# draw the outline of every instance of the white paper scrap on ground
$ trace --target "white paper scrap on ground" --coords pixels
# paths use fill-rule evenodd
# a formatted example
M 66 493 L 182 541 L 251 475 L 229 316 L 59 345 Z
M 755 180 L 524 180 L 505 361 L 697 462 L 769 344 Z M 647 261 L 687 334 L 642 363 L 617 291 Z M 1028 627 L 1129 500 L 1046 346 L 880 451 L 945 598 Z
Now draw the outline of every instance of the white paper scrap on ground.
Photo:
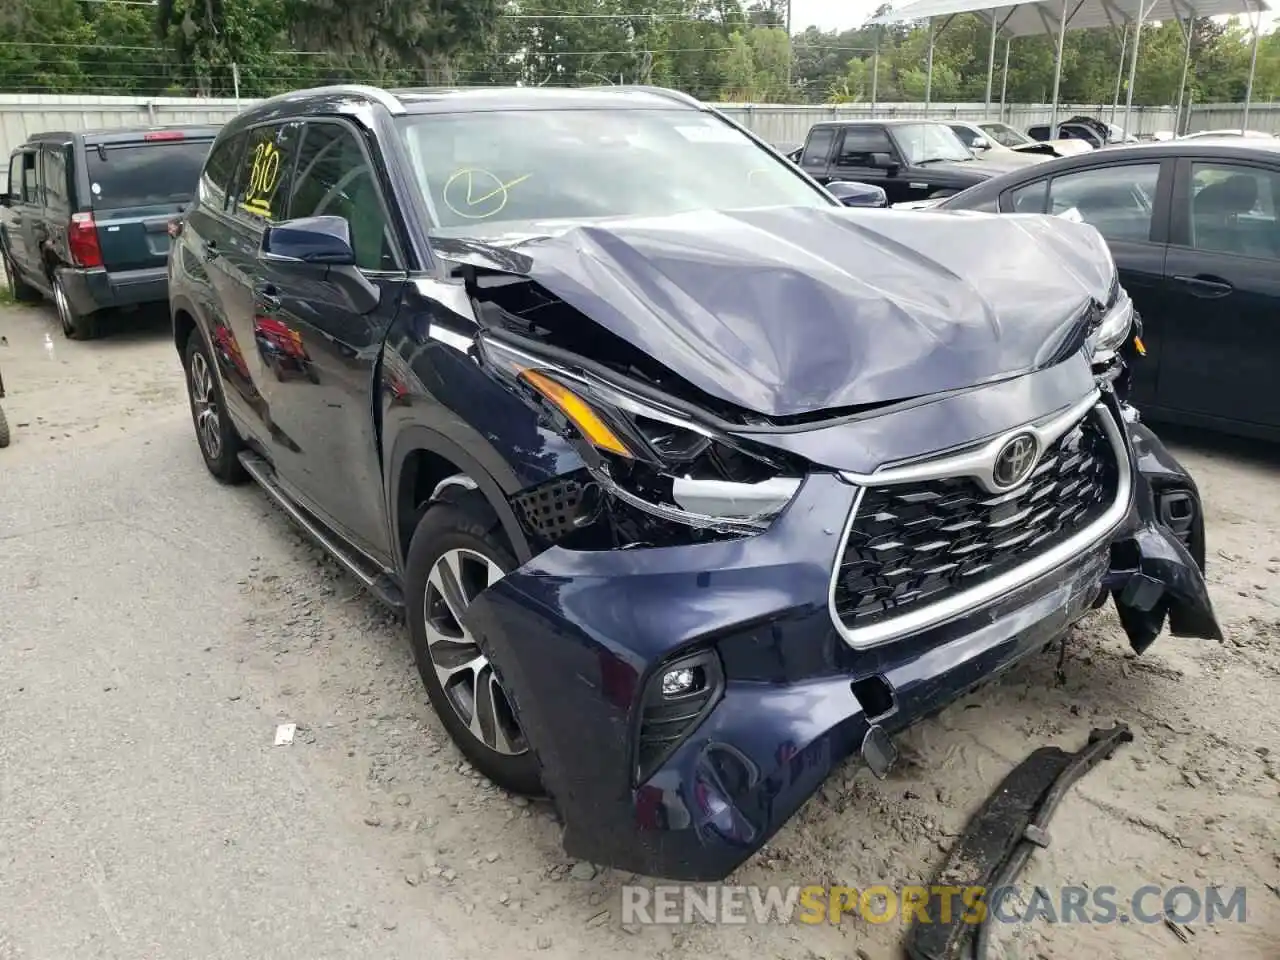
M 296 730 L 296 723 L 285 723 L 277 726 L 275 736 L 274 745 L 276 746 L 292 744 Z

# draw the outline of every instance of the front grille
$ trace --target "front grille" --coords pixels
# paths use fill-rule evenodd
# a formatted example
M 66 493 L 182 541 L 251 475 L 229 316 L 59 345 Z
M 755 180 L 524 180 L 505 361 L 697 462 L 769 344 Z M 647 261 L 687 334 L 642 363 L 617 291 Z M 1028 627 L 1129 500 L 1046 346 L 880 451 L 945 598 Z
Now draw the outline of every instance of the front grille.
M 1027 482 L 1015 490 L 991 495 L 970 478 L 946 478 L 869 487 L 864 491 L 843 552 L 834 590 L 834 610 L 847 629 L 863 628 L 972 588 L 1028 562 L 1095 522 L 1112 505 L 1119 489 L 1116 454 L 1095 413 L 1090 413 L 1047 448 Z

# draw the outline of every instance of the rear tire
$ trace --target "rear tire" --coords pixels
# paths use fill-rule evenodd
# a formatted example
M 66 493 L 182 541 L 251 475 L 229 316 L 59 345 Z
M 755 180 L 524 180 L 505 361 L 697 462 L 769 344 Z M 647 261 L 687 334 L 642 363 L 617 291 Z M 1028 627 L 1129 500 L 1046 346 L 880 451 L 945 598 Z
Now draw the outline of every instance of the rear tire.
M 238 484 L 248 476 L 238 456 L 244 446 L 227 412 L 222 387 L 200 332 L 197 328 L 189 335 L 184 356 L 184 364 L 194 428 L 202 456 L 209 471 L 220 482 L 226 484 Z
M 460 616 L 476 595 L 517 566 L 499 524 L 482 501 L 469 496 L 458 502 L 440 502 L 429 507 L 419 522 L 410 545 L 406 568 L 406 611 L 414 657 L 432 705 L 451 738 L 473 766 L 494 783 L 514 793 L 538 797 L 543 794 L 537 758 L 519 728 L 500 665 L 485 637 L 462 627 Z
M 76 309 L 67 295 L 60 275 L 55 273 L 52 279 L 54 302 L 64 334 L 69 339 L 81 341 L 95 339 L 100 334 L 99 317 L 97 313 L 83 314 Z
M 3 409 L 0 409 L 0 448 L 6 448 L 10 443 L 10 432 L 8 423 L 4 413 Z

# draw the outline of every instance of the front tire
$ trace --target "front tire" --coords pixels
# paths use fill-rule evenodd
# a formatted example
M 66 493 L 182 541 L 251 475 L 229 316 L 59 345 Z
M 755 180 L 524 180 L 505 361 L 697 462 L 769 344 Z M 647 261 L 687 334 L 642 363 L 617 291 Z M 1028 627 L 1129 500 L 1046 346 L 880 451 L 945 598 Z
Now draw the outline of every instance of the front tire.
M 244 446 L 227 412 L 221 385 L 214 371 L 213 363 L 199 330 L 193 330 L 187 341 L 184 360 L 190 405 L 198 444 L 208 470 L 222 484 L 235 484 L 245 480 L 246 474 L 238 456 Z
M 37 302 L 42 299 L 39 291 L 22 279 L 16 266 L 6 254 L 0 254 L 0 259 L 3 263 L 7 284 L 15 301 L 22 303 L 30 303 Z
M 517 566 L 498 524 L 481 504 L 469 497 L 460 503 L 442 502 L 429 507 L 417 526 L 410 545 L 406 573 L 406 611 L 414 657 L 432 705 L 455 744 L 478 771 L 503 788 L 522 795 L 541 795 L 542 791 L 537 760 L 520 728 L 489 643 L 463 626 L 466 609 L 478 594 Z

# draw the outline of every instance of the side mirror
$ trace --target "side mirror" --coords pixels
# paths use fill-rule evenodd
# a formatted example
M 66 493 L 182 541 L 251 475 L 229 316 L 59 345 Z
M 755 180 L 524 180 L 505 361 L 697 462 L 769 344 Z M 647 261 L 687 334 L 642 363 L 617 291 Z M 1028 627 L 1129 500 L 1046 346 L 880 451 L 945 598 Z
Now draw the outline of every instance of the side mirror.
M 341 266 L 355 266 L 355 256 L 350 237 L 350 226 L 345 218 L 334 216 L 321 216 L 290 220 L 269 226 L 264 231 L 261 243 L 260 258 L 268 261 Z
M 974 138 L 971 145 L 971 149 L 975 151 L 983 151 L 991 149 L 992 144 L 987 138 L 980 136 Z
M 884 189 L 876 185 L 852 181 L 833 181 L 827 185 L 827 190 L 845 206 L 852 207 L 868 207 L 883 208 L 888 206 L 886 193 Z
M 900 166 L 890 153 L 871 153 L 871 165 L 873 168 L 885 170 L 889 176 L 895 175 Z
M 338 298 L 319 290 L 307 298 L 362 315 L 374 310 L 381 301 L 381 291 L 356 265 L 355 253 L 350 238 L 350 227 L 345 217 L 321 216 L 290 220 L 269 226 L 264 230 L 258 257 L 263 262 L 336 289 L 342 296 Z

